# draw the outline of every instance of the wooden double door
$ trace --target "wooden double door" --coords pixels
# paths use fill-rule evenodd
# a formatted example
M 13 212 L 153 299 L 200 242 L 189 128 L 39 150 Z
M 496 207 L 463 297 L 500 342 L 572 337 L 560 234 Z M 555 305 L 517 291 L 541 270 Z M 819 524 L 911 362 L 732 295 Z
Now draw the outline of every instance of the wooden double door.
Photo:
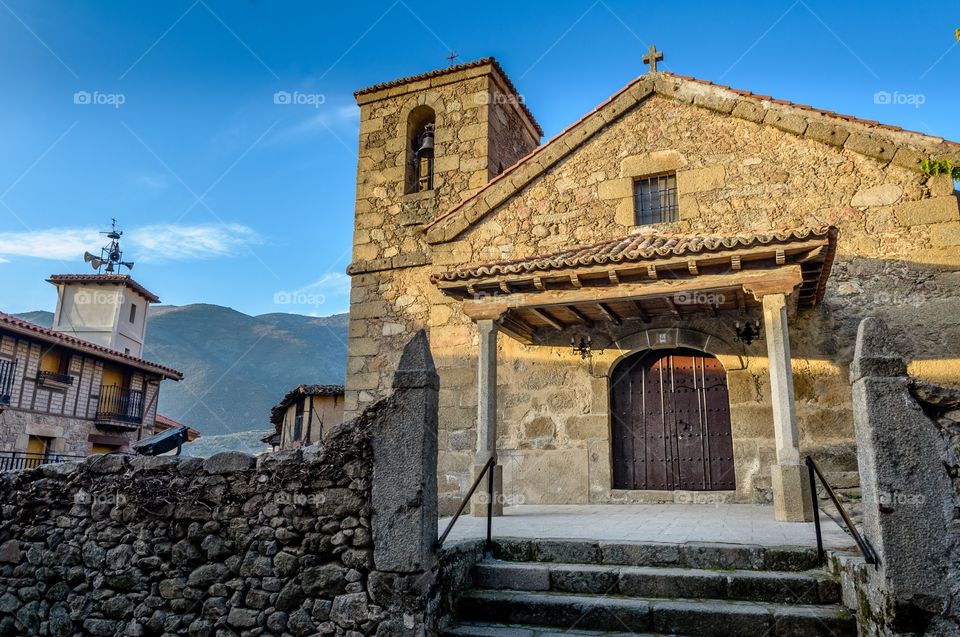
M 694 350 L 676 349 L 640 352 L 625 359 L 618 364 L 611 377 L 613 484 L 614 489 L 657 490 L 732 490 L 736 489 L 728 395 L 725 370 L 715 357 Z

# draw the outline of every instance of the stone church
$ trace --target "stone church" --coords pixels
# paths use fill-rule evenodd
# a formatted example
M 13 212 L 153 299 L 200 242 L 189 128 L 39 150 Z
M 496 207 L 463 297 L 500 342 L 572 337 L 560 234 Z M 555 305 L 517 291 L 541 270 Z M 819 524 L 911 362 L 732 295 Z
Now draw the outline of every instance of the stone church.
M 372 86 L 355 93 L 361 109 L 345 408 L 346 419 L 386 394 L 403 346 L 420 327 L 427 330 L 440 377 L 439 475 L 441 512 L 456 506 L 477 470 L 495 453 L 499 462 L 497 478 L 506 504 L 689 502 L 707 496 L 733 502 L 773 502 L 776 519 L 799 521 L 813 516 L 803 458 L 850 459 L 849 475 L 856 470 L 848 368 L 859 320 L 874 314 L 909 336 L 910 374 L 939 383 L 960 384 L 960 215 L 953 181 L 921 172 L 922 159 L 960 157 L 960 143 L 658 70 L 659 53 L 651 51 L 647 71 L 544 144 L 539 124 L 497 61 L 489 58 Z

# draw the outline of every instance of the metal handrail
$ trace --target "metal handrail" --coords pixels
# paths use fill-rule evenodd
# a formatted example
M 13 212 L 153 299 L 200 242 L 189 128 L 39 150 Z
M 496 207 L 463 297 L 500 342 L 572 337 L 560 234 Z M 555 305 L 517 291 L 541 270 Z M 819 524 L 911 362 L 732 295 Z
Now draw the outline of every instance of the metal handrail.
M 813 506 L 818 556 L 818 561 L 821 566 L 825 563 L 825 554 L 819 517 L 819 502 L 816 489 L 815 479 L 818 478 L 846 525 L 864 557 L 866 564 L 877 565 L 879 561 L 874 550 L 866 538 L 862 537 L 852 520 L 815 462 L 811 456 L 807 456 L 805 460 L 809 474 L 810 489 Z
M 472 485 L 463 499 L 453 517 L 435 544 L 435 548 L 440 549 L 478 487 L 485 474 L 488 478 L 487 527 L 486 531 L 485 550 L 490 551 L 492 544 L 492 523 L 494 499 L 494 468 L 496 464 L 496 455 L 491 455 L 475 479 Z
M 87 456 L 68 454 L 62 454 L 51 452 L 43 452 L 39 453 L 29 452 L 0 452 L 0 471 L 23 470 L 34 469 L 42 465 L 49 464 L 54 464 L 82 460 Z

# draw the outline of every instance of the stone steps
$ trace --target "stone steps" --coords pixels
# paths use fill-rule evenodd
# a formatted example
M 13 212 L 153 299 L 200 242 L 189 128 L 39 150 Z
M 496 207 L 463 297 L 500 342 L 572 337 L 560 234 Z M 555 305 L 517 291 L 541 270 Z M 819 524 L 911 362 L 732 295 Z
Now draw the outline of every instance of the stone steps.
M 460 619 L 470 622 L 500 620 L 507 624 L 518 624 L 565 629 L 570 627 L 595 631 L 648 632 L 708 637 L 738 635 L 802 635 L 814 637 L 856 635 L 856 626 L 852 615 L 836 606 L 793 605 L 746 601 L 620 597 L 506 590 L 474 590 L 465 594 L 460 603 Z
M 496 624 L 481 622 L 464 622 L 444 632 L 444 635 L 452 637 L 601 637 L 658 637 L 651 633 L 622 632 L 556 629 L 544 627 L 517 625 Z
M 816 565 L 816 551 L 811 547 L 766 547 L 703 543 L 670 544 L 538 539 L 496 538 L 491 555 L 473 567 L 473 588 L 462 595 L 455 614 L 458 622 L 444 634 L 460 637 L 553 637 L 557 635 L 681 635 L 710 637 L 716 635 L 829 636 L 838 637 L 857 635 L 854 619 L 840 604 L 840 585 Z
M 705 599 L 722 599 L 810 604 L 833 604 L 841 602 L 839 583 L 820 572 L 778 572 L 739 570 L 725 571 L 668 567 L 651 567 L 487 561 L 476 565 L 475 582 L 478 588 L 500 590 L 546 591 L 570 593 L 666 598 L 693 597 Z
M 507 561 L 638 566 L 667 566 L 700 569 L 755 570 L 794 572 L 818 569 L 816 547 L 798 547 L 794 546 L 772 547 L 696 542 L 679 544 L 648 542 L 606 542 L 602 541 L 504 538 L 495 538 L 492 546 L 494 558 Z

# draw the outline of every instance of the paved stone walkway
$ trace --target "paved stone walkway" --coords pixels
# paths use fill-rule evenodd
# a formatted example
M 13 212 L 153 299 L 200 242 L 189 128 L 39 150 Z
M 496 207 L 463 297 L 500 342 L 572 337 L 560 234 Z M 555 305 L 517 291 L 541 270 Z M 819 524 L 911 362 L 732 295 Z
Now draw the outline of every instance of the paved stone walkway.
M 673 543 L 696 542 L 712 542 L 769 546 L 816 546 L 814 523 L 785 523 L 775 521 L 772 506 L 758 506 L 746 504 L 658 504 L 612 505 L 524 505 L 505 508 L 505 516 L 493 519 L 493 536 L 664 542 Z M 822 513 L 820 517 L 825 547 L 829 549 L 856 549 L 855 541 L 832 520 Z M 458 521 L 446 542 L 485 537 L 486 518 L 476 518 L 465 514 Z M 442 518 L 440 522 L 440 533 L 444 530 L 450 518 Z

